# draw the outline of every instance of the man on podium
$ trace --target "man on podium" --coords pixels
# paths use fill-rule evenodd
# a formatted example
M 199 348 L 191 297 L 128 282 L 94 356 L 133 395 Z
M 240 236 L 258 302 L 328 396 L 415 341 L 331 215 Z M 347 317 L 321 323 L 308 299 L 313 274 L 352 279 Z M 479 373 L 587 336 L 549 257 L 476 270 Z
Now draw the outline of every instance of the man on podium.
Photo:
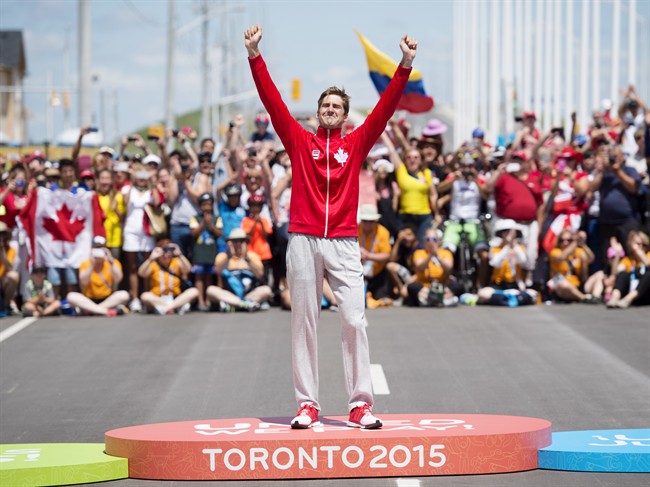
M 381 428 L 382 421 L 371 413 L 373 402 L 368 341 L 366 333 L 364 282 L 358 242 L 357 210 L 359 195 L 359 174 L 361 165 L 393 114 L 407 83 L 416 51 L 417 41 L 404 34 L 400 42 L 402 59 L 392 79 L 375 107 L 364 123 L 349 134 L 342 134 L 342 128 L 348 117 L 349 97 L 343 89 L 334 86 L 325 90 L 319 97 L 316 115 L 319 125 L 316 134 L 307 131 L 292 117 L 270 75 L 259 50 L 262 33 L 262 26 L 254 25 L 245 31 L 245 44 L 254 81 L 263 104 L 270 116 L 274 129 L 281 140 L 290 158 L 293 178 L 287 256 L 287 273 L 292 302 L 291 328 L 293 376 L 295 395 L 300 410 L 290 424 L 292 428 L 301 429 L 319 425 L 317 328 L 321 305 L 323 278 L 328 280 L 339 307 L 345 380 L 348 396 L 349 426 L 371 429 Z

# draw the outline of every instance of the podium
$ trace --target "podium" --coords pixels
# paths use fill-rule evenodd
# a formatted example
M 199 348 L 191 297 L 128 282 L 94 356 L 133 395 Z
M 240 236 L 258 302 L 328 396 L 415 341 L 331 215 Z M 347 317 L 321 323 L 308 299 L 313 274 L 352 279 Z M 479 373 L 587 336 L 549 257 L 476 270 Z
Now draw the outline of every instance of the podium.
M 551 444 L 551 422 L 541 419 L 512 416 L 457 414 L 390 414 L 381 416 L 385 426 L 375 430 L 352 428 L 346 425 L 347 416 L 321 416 L 321 426 L 303 430 L 292 430 L 289 417 L 217 419 L 143 425 L 115 429 L 104 434 L 107 455 L 129 459 L 129 477 L 142 479 L 179 480 L 305 479 L 328 478 L 455 475 L 499 473 L 529 470 L 538 468 L 538 450 Z

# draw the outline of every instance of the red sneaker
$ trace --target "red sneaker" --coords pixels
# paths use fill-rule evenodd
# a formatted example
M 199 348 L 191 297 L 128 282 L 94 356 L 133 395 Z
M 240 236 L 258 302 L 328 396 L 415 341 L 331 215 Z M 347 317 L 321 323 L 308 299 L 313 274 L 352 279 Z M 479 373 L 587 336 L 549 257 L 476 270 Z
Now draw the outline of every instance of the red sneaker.
M 376 429 L 380 428 L 384 425 L 381 420 L 372 414 L 372 407 L 364 402 L 357 402 L 355 407 L 350 411 L 349 419 L 347 423 L 348 426 L 356 427 L 366 429 Z
M 305 429 L 310 428 L 314 426 L 320 426 L 321 424 L 318 418 L 318 409 L 314 406 L 312 402 L 303 402 L 300 408 L 297 413 L 296 417 L 291 421 L 291 429 Z

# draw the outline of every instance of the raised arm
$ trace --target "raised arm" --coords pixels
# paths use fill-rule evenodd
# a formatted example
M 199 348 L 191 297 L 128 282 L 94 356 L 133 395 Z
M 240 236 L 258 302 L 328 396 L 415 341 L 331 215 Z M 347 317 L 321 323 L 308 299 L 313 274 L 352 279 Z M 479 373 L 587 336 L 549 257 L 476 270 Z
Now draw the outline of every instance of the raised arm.
M 244 32 L 245 44 L 248 54 L 250 67 L 256 87 L 261 100 L 272 121 L 274 128 L 289 154 L 291 154 L 294 146 L 293 142 L 298 133 L 306 131 L 291 115 L 268 71 L 267 67 L 259 50 L 259 43 L 262 37 L 262 27 L 257 23 Z

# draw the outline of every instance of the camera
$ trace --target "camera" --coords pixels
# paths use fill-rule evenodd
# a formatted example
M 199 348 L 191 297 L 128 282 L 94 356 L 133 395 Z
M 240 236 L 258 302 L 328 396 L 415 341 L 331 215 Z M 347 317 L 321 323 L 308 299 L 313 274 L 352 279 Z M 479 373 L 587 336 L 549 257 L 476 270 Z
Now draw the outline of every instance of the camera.
M 178 137 L 179 131 L 178 129 L 173 129 L 172 132 L 172 136 L 174 137 Z
M 133 136 L 130 136 L 126 139 L 130 142 L 133 142 L 137 141 L 137 137 Z
M 609 165 L 613 165 L 616 164 L 616 157 L 612 156 L 610 156 L 609 159 Z
M 191 167 L 192 166 L 186 165 L 181 165 L 181 171 L 184 173 L 189 172 Z
M 232 130 L 235 126 L 235 125 L 234 121 L 230 121 L 229 124 L 229 129 Z
M 88 133 L 98 132 L 99 129 L 96 127 L 88 127 L 87 130 Z
M 148 140 L 157 141 L 159 140 L 159 137 L 155 135 L 148 135 Z
M 168 245 L 166 245 L 162 247 L 163 252 L 168 252 L 173 253 L 175 249 L 174 246 Z

